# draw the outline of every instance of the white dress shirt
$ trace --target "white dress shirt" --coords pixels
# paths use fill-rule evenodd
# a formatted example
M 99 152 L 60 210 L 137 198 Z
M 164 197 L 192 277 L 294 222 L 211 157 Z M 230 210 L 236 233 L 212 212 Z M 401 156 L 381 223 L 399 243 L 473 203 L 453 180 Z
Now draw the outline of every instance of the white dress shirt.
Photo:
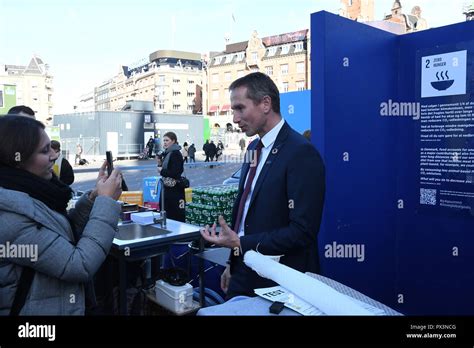
M 260 158 L 254 179 L 253 180 L 251 188 L 246 200 L 238 233 L 239 237 L 245 235 L 245 220 L 253 193 L 254 189 L 260 173 L 272 148 L 279 133 L 285 122 L 283 117 L 280 122 L 271 129 L 261 140 L 263 145 Z M 247 182 L 248 178 L 249 170 L 244 184 L 244 189 Z

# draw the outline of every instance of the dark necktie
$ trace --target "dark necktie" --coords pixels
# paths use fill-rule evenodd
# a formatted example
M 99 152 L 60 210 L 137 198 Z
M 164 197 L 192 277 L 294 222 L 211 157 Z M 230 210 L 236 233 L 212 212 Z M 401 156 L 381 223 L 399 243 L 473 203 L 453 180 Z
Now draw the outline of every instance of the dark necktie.
M 234 230 L 237 234 L 239 233 L 240 225 L 242 218 L 243 210 L 244 212 L 245 203 L 250 192 L 252 185 L 256 172 L 261 155 L 261 151 L 263 146 L 263 144 L 260 139 L 256 147 L 253 151 L 256 151 L 255 165 L 251 165 L 248 175 L 247 181 L 242 195 L 240 200 L 239 207 L 235 224 Z

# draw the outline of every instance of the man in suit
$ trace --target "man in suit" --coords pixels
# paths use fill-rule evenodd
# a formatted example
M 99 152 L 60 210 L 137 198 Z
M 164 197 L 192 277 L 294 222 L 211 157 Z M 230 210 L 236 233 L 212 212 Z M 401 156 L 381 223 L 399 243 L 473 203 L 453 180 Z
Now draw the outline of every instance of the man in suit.
M 251 73 L 233 82 L 229 88 L 234 121 L 248 137 L 259 135 L 248 147 L 239 186 L 239 193 L 235 203 L 232 215 L 233 226 L 228 226 L 222 217 L 219 217 L 220 233 L 216 234 L 216 225 L 202 229 L 201 234 L 206 241 L 231 249 L 229 264 L 221 277 L 221 286 L 229 298 L 239 295 L 255 296 L 253 289 L 274 286 L 274 282 L 263 278 L 243 263 L 243 256 L 246 251 L 253 250 L 265 255 L 282 255 L 279 262 L 302 272 L 319 272 L 317 237 L 321 220 L 325 191 L 325 171 L 323 162 L 315 147 L 285 122 L 280 113 L 279 89 L 267 75 L 260 73 Z

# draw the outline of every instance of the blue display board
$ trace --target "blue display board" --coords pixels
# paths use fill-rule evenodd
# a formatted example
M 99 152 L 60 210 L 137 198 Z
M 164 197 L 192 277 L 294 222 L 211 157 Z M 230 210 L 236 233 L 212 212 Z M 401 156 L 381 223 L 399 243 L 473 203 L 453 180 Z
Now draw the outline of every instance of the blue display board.
M 423 315 L 432 314 L 474 314 L 474 199 L 473 170 L 474 108 L 473 98 L 474 56 L 474 21 L 400 36 L 324 12 L 319 12 L 311 16 L 312 58 L 312 90 L 311 101 L 313 140 L 322 155 L 326 165 L 327 193 L 319 239 L 322 274 L 349 285 L 405 314 Z
M 311 90 L 306 90 L 304 91 L 299 91 L 283 93 L 280 94 L 280 110 L 283 117 L 289 124 L 294 129 L 300 133 L 311 129 Z

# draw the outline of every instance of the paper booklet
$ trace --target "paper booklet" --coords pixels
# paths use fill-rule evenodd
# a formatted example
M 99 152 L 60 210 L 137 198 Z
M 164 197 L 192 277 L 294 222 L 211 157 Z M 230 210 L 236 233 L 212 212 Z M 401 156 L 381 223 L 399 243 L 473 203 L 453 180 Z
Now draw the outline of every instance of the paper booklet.
M 313 316 L 324 315 L 326 314 L 319 309 L 291 293 L 284 288 L 280 286 L 271 287 L 256 289 L 254 291 L 257 295 L 265 299 L 273 302 L 278 301 L 284 303 L 284 306 L 297 312 L 305 316 Z M 359 304 L 371 312 L 375 315 L 383 315 L 386 313 L 381 309 L 377 308 L 365 303 L 352 298 L 350 299 Z

